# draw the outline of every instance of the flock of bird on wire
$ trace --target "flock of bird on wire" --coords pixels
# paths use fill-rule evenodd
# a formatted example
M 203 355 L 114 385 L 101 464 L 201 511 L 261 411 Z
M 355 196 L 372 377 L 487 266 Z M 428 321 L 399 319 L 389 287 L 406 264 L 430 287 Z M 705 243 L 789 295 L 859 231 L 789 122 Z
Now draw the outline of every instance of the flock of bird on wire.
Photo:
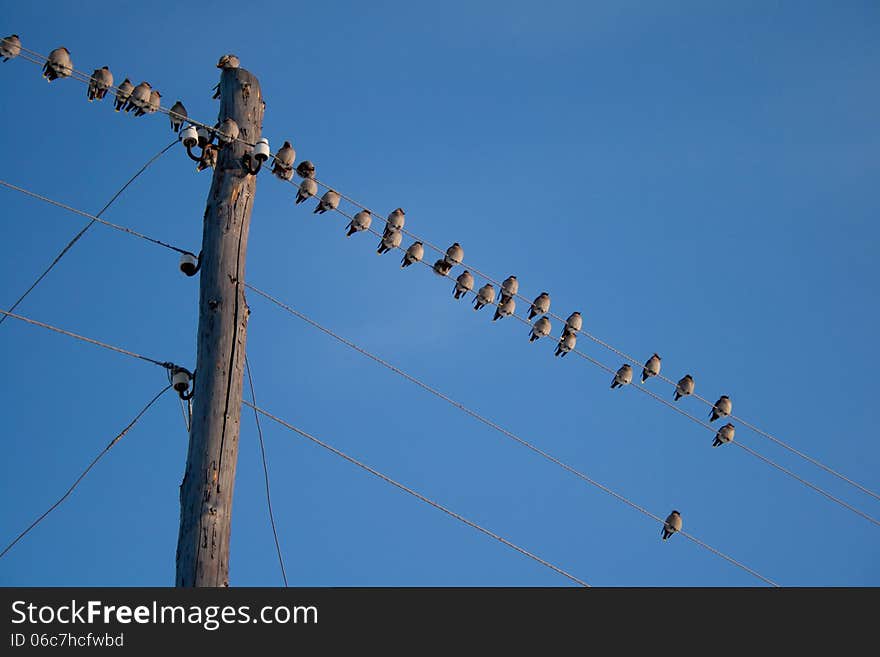
M 189 121 L 185 106 L 179 100 L 167 111 L 173 131 L 178 132 L 188 150 L 197 144 L 203 149 L 197 158 L 199 171 L 216 165 L 219 148 L 238 140 L 239 130 L 235 120 L 228 118 L 214 126 L 213 130 Z M 127 77 L 117 88 L 108 66 L 94 70 L 87 87 L 87 100 L 102 100 L 111 89 L 115 89 L 115 111 L 133 112 L 136 117 L 160 111 L 161 94 L 145 81 L 135 86 Z M 295 201 L 297 205 L 318 195 L 314 164 L 306 159 L 294 167 L 296 152 L 288 140 L 274 156 L 269 152 L 268 141 L 263 139 L 255 146 L 254 155 L 259 162 L 274 159 L 272 173 L 282 180 L 291 182 L 294 172 L 301 178 Z M 489 305 L 495 305 L 493 322 L 515 314 L 519 283 L 515 274 L 508 277 L 501 283 L 499 299 L 496 304 L 496 290 L 489 282 L 474 292 L 475 278 L 469 271 L 465 270 L 455 278 L 453 297 L 459 300 L 469 292 L 474 294 L 474 311 Z M 532 323 L 529 338 L 531 343 L 552 334 L 552 323 L 548 317 L 551 301 L 550 293 L 542 292 L 529 306 L 528 321 Z M 401 248 L 406 211 L 398 207 L 388 215 L 377 251 L 380 255 Z M 50 52 L 43 68 L 43 76 L 49 81 L 72 76 L 74 69 L 68 49 L 61 47 Z M 577 334 L 583 327 L 582 313 L 575 311 L 568 316 L 558 341 L 554 356 L 562 357 L 576 348 Z M 452 268 L 463 263 L 465 249 L 456 241 L 431 268 L 441 277 L 450 277 Z M 348 237 L 370 229 L 373 215 L 365 209 L 356 213 L 346 227 Z M 0 55 L 5 63 L 21 53 L 21 42 L 16 34 L 0 40 Z M 339 208 L 341 195 L 331 188 L 319 199 L 313 213 L 321 214 Z M 401 268 L 420 262 L 424 256 L 424 243 L 416 241 L 404 251 Z M 711 423 L 732 413 L 732 400 L 724 394 L 715 403 L 708 418 Z M 631 384 L 633 376 L 633 367 L 626 362 L 616 371 L 610 387 L 615 389 Z M 655 352 L 643 365 L 641 383 L 660 374 L 662 358 Z M 664 541 L 682 528 L 682 517 L 675 509 L 666 519 L 662 532 Z M 688 373 L 678 381 L 674 394 L 675 401 L 694 393 L 695 379 Z M 712 445 L 717 447 L 734 440 L 735 426 L 729 422 L 718 430 Z M 228 53 L 219 59 L 217 67 L 221 69 L 236 69 L 241 65 L 237 56 Z M 217 147 L 212 144 L 215 135 L 220 143 Z M 218 89 L 213 98 L 220 98 Z M 182 131 L 185 122 L 191 124 Z

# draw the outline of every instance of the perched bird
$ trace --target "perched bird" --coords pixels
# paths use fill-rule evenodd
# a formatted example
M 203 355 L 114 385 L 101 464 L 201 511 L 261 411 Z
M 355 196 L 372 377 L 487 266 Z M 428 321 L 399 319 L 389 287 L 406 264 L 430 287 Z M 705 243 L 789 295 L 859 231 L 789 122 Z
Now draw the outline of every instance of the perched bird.
M 583 323 L 581 312 L 576 311 L 571 313 L 567 319 L 563 331 L 563 335 L 570 333 L 576 333 L 581 330 Z
M 445 259 L 441 258 L 436 261 L 432 267 L 434 272 L 435 273 L 440 276 L 446 277 L 452 269 L 452 265 L 449 264 Z
M 661 368 L 661 358 L 658 354 L 654 353 L 648 360 L 643 368 L 642 377 L 642 383 L 644 383 L 648 378 L 659 375 Z
M 151 85 L 146 82 L 142 82 L 133 88 L 126 106 L 125 111 L 128 112 L 135 108 L 135 116 L 140 116 L 144 114 L 146 109 L 149 105 L 151 89 Z
M 385 228 L 383 232 L 383 236 L 388 236 L 391 232 L 400 230 L 403 228 L 405 221 L 405 211 L 401 208 L 397 208 L 388 215 Z
M 297 193 L 295 204 L 298 204 L 317 194 L 318 188 L 317 183 L 312 179 L 308 178 L 302 180 Z
M 51 51 L 43 68 L 43 76 L 50 82 L 56 79 L 72 76 L 73 66 L 69 51 L 64 46 Z
M 2 57 L 4 62 L 5 62 L 18 56 L 21 51 L 21 42 L 19 36 L 15 34 L 3 38 L 0 42 L 0 57 Z
M 240 60 L 236 55 L 232 54 L 224 54 L 219 60 L 216 66 L 218 68 L 226 70 L 229 69 L 236 69 L 240 67 Z
M 665 520 L 662 532 L 662 539 L 666 540 L 674 534 L 682 529 L 682 519 L 679 511 L 673 510 Z
M 201 171 L 207 168 L 212 168 L 216 166 L 219 153 L 219 149 L 216 145 L 208 143 L 203 149 L 200 160 L 197 166 L 197 171 Z
M 515 310 L 515 299 L 511 296 L 506 299 L 499 302 L 492 320 L 495 321 L 501 318 L 507 317 L 514 314 Z
M 474 311 L 475 311 L 480 309 L 486 305 L 494 303 L 496 294 L 493 286 L 487 283 L 487 284 L 480 288 L 475 299 Z
M 219 144 L 221 148 L 234 142 L 239 136 L 240 130 L 238 124 L 234 119 L 228 117 L 214 127 L 217 134 Z
M 316 171 L 315 165 L 309 160 L 305 160 L 300 163 L 296 168 L 296 173 L 302 178 L 314 178 Z
M 180 100 L 177 100 L 170 110 L 169 115 L 171 125 L 171 129 L 175 132 L 179 132 L 188 116 L 186 109 Z
M 693 378 L 690 374 L 686 374 L 677 384 L 674 396 L 674 400 L 677 401 L 682 397 L 691 395 L 694 391 L 695 386 L 695 382 Z
M 615 376 L 610 387 L 613 389 L 627 385 L 631 383 L 633 375 L 633 371 L 631 365 L 625 364 L 620 367 Z
M 501 288 L 501 302 L 504 302 L 508 298 L 516 296 L 518 289 L 518 282 L 516 276 L 512 275 L 503 281 Z
M 407 249 L 402 260 L 401 268 L 404 268 L 422 260 L 424 253 L 424 247 L 422 242 L 416 241 Z
M 291 180 L 293 176 L 293 164 L 295 160 L 296 152 L 292 145 L 289 141 L 285 141 L 281 149 L 275 155 L 272 173 L 283 180 Z
M 550 320 L 546 317 L 542 317 L 535 322 L 531 328 L 530 337 L 530 342 L 533 342 L 543 337 L 549 336 L 552 330 L 552 326 Z
M 107 65 L 94 71 L 90 79 L 87 89 L 87 97 L 89 101 L 98 100 L 102 100 L 106 95 L 108 91 L 113 85 L 113 76 Z
M 340 195 L 336 192 L 332 190 L 328 190 L 321 198 L 318 204 L 313 211 L 315 213 L 322 214 L 330 210 L 334 210 L 339 207 L 340 199 Z
M 735 432 L 735 427 L 732 423 L 728 423 L 720 428 L 716 435 L 712 445 L 712 447 L 716 447 L 734 440 Z
M 145 113 L 149 114 L 156 113 L 160 109 L 161 105 L 161 93 L 155 90 L 151 90 L 149 102 L 147 107 Z
M 711 412 L 709 421 L 712 422 L 721 417 L 725 417 L 731 414 L 732 410 L 732 403 L 730 398 L 723 394 L 715 403 Z
M 559 357 L 560 356 L 564 357 L 568 353 L 576 347 L 577 337 L 575 333 L 565 333 L 557 345 L 555 353 L 555 356 Z
M 356 232 L 368 230 L 370 227 L 372 221 L 372 217 L 369 211 L 363 211 L 356 213 L 348 225 L 347 237 L 349 237 Z
M 381 255 L 391 250 L 399 247 L 402 241 L 402 233 L 395 231 L 388 235 L 383 237 L 379 244 L 377 251 L 377 254 Z
M 473 275 L 468 271 L 464 271 L 457 277 L 453 292 L 455 299 L 459 299 L 465 295 L 465 294 L 473 289 L 474 281 Z
M 125 108 L 125 106 L 129 99 L 134 88 L 134 86 L 128 78 L 124 80 L 117 89 L 115 96 L 115 111 L 119 111 Z
M 542 292 L 532 303 L 529 312 L 528 319 L 530 320 L 536 316 L 545 314 L 549 312 L 551 300 L 550 295 L 546 292 Z
M 445 256 L 445 260 L 451 267 L 462 263 L 464 254 L 464 250 L 458 242 L 454 242 L 447 250 Z

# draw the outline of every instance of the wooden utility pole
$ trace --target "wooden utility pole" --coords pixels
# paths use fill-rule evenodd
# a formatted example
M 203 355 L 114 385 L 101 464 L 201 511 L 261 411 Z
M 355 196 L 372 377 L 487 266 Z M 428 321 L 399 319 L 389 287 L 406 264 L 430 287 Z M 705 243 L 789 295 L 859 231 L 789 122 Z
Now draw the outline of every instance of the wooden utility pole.
M 256 177 L 242 167 L 242 158 L 251 148 L 240 142 L 232 142 L 220 150 L 205 211 L 201 260 L 198 340 L 192 419 L 186 468 L 180 491 L 181 513 L 176 562 L 176 587 L 221 587 L 229 584 L 229 551 L 234 483 L 237 462 L 248 311 L 244 296 L 245 265 L 251 213 L 256 189 Z M 221 74 L 219 122 L 231 117 L 239 126 L 241 139 L 254 144 L 261 136 L 264 107 L 259 81 L 248 71 L 240 69 L 223 69 Z

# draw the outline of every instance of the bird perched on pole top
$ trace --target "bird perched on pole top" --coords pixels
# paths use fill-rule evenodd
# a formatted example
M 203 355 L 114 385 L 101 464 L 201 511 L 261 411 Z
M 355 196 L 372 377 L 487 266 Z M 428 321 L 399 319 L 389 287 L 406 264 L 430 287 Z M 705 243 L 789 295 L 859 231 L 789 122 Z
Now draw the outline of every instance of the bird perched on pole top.
M 515 275 L 511 275 L 502 282 L 501 291 L 501 301 L 502 303 L 507 299 L 516 296 L 518 289 L 518 281 Z
M 73 71 L 73 64 L 68 50 L 64 46 L 51 51 L 43 68 L 43 76 L 50 82 L 56 79 L 71 76 Z
M 631 365 L 627 364 L 623 364 L 618 370 L 614 377 L 611 385 L 611 389 L 622 387 L 631 383 L 633 375 L 633 371 Z
M 662 538 L 664 541 L 669 539 L 674 533 L 681 531 L 682 527 L 682 518 L 678 510 L 673 510 L 665 520 L 662 532 Z
M 216 66 L 218 68 L 225 70 L 237 69 L 240 68 L 240 60 L 236 55 L 232 54 L 224 54 L 219 60 Z
M 377 254 L 381 255 L 391 250 L 399 247 L 402 241 L 402 233 L 395 231 L 382 238 L 377 249 Z
M 2 57 L 4 62 L 8 61 L 18 56 L 21 51 L 21 42 L 19 36 L 15 34 L 3 38 L 0 42 L 0 57 Z
M 475 299 L 474 311 L 478 310 L 487 305 L 494 303 L 496 294 L 493 286 L 487 283 L 482 287 L 479 290 Z
M 448 263 L 445 259 L 441 258 L 436 261 L 432 267 L 433 271 L 438 275 L 444 277 L 448 275 L 452 268 L 452 265 Z
M 90 79 L 87 89 L 87 97 L 90 102 L 94 100 L 102 100 L 106 95 L 108 91 L 113 85 L 113 76 L 107 65 L 94 71 Z
M 715 403 L 711 412 L 710 413 L 710 423 L 721 417 L 725 417 L 731 414 L 732 410 L 732 401 L 728 396 L 722 395 Z
M 305 160 L 300 163 L 296 168 L 296 173 L 302 178 L 314 178 L 316 173 L 316 168 L 314 164 L 309 160 Z
M 678 381 L 674 395 L 674 400 L 678 401 L 681 397 L 693 394 L 695 387 L 695 382 L 693 378 L 690 374 L 688 374 Z
M 179 132 L 188 116 L 186 109 L 180 100 L 177 100 L 171 108 L 169 112 L 169 116 L 171 125 L 171 129 L 175 132 Z
M 354 215 L 353 219 L 349 222 L 346 236 L 349 237 L 357 232 L 368 230 L 371 227 L 372 217 L 369 211 L 363 210 Z
M 642 376 L 641 380 L 643 384 L 647 379 L 659 375 L 661 368 L 661 357 L 655 352 L 648 360 L 643 368 Z
M 405 268 L 417 262 L 421 261 L 424 255 L 424 247 L 422 241 L 415 241 L 406 251 L 402 260 L 401 268 Z
M 457 242 L 454 242 L 447 250 L 445 256 L 445 260 L 451 267 L 462 263 L 464 255 L 463 247 Z
M 530 320 L 536 316 L 548 313 L 550 309 L 551 300 L 550 296 L 547 292 L 543 292 L 532 302 L 529 312 L 528 319 Z
M 397 208 L 388 215 L 385 228 L 382 235 L 386 236 L 394 231 L 400 231 L 403 227 L 405 223 L 405 211 L 401 208 Z
M 713 442 L 712 447 L 717 447 L 733 441 L 735 436 L 735 427 L 732 423 L 728 423 L 721 427 L 717 433 Z
M 463 297 L 465 294 L 473 289 L 474 281 L 474 277 L 470 272 L 466 270 L 457 277 L 453 292 L 455 300 Z
M 313 213 L 323 214 L 329 210 L 334 210 L 338 208 L 340 201 L 340 195 L 333 190 L 328 190 L 322 197 L 313 211 Z
M 530 335 L 530 342 L 533 342 L 541 338 L 549 336 L 552 330 L 552 325 L 550 321 L 547 317 L 543 316 L 535 322 L 531 328 Z
M 293 164 L 295 160 L 296 152 L 292 145 L 289 141 L 285 141 L 280 149 L 275 155 L 272 173 L 283 180 L 291 180 L 293 176 Z
M 118 86 L 115 96 L 115 111 L 118 112 L 123 109 L 130 98 L 134 87 L 129 79 L 125 78 L 123 82 Z
M 316 181 L 310 178 L 307 178 L 302 180 L 299 186 L 295 202 L 295 204 L 299 204 L 311 197 L 317 195 L 318 187 Z
M 554 355 L 558 357 L 564 357 L 566 354 L 575 349 L 577 340 L 577 337 L 575 333 L 565 333 L 557 345 L 556 350 Z

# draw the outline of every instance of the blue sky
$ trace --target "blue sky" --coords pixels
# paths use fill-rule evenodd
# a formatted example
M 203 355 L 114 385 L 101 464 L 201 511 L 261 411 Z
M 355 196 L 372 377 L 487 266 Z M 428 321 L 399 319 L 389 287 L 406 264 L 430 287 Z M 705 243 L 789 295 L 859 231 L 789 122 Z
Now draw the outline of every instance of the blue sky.
M 467 261 L 497 277 L 517 273 L 525 296 L 550 291 L 556 314 L 583 311 L 586 329 L 640 359 L 659 351 L 668 377 L 692 373 L 703 396 L 732 395 L 735 412 L 876 491 L 880 486 L 880 455 L 874 411 L 880 389 L 871 369 L 880 322 L 877 273 L 880 92 L 876 83 L 880 7 L 870 2 L 516 2 L 422 4 L 408 2 L 249 3 L 220 2 L 204 13 L 178 3 L 89 3 L 88 8 L 7 3 L 0 28 L 41 53 L 65 44 L 80 71 L 109 65 L 118 79 L 149 80 L 169 105 L 180 97 L 194 118 L 215 122 L 216 58 L 232 51 L 260 78 L 267 106 L 263 132 L 276 147 L 289 138 L 322 179 L 384 213 L 402 205 L 409 229 L 437 244 L 462 243 Z M 550 341 L 528 345 L 526 326 L 452 300 L 450 285 L 421 268 L 400 271 L 399 256 L 376 257 L 374 236 L 344 237 L 344 218 L 293 205 L 292 189 L 267 176 L 259 178 L 247 267 L 249 281 L 488 416 L 659 515 L 681 509 L 686 530 L 784 585 L 879 585 L 880 529 L 732 447 L 710 450 L 712 435 L 633 390 L 610 392 L 608 375 L 577 358 L 553 359 Z M 593 584 L 607 586 L 752 585 L 760 582 L 679 537 L 663 544 L 656 524 L 251 294 L 248 352 L 260 405 Z M 275 508 L 290 581 L 296 585 L 565 585 L 569 582 L 268 421 L 264 424 Z M 62 493 L 80 470 L 165 382 L 160 369 L 8 320 L 0 328 L 4 450 L 0 491 L 0 541 L 7 542 Z M 0 561 L 1 585 L 172 585 L 179 495 L 187 442 L 176 400 L 169 395 L 110 453 L 65 504 Z M 173 138 L 166 117 L 115 114 L 109 102 L 88 104 L 83 86 L 69 79 L 47 85 L 34 64 L 19 60 L 0 64 L 1 178 L 95 213 L 132 173 Z M 96 226 L 20 307 L 21 313 L 162 359 L 194 365 L 198 281 L 180 276 L 172 253 Z M 104 216 L 197 252 L 209 179 L 176 147 L 144 174 Z M 2 189 L 4 239 L 0 243 L 0 305 L 9 306 L 83 223 L 82 219 Z M 252 416 L 243 412 L 232 543 L 232 585 L 279 585 Z M 736 438 L 877 517 L 880 504 L 740 427 Z M 581 338 L 579 347 L 615 369 L 622 360 Z M 704 406 L 684 399 L 681 406 L 704 418 Z M 671 390 L 654 380 L 650 388 L 671 399 Z

